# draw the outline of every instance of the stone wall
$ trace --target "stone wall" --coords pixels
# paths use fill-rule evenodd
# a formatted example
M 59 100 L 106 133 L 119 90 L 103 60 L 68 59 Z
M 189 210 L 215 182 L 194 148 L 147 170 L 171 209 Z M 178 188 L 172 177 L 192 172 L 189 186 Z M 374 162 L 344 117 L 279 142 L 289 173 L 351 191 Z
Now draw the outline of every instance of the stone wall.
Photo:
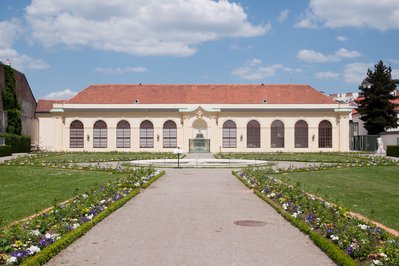
M 33 126 L 35 122 L 35 110 L 37 104 L 25 75 L 19 71 L 15 70 L 16 80 L 16 89 L 17 97 L 18 101 L 21 106 L 22 131 L 22 134 L 32 136 L 33 130 Z M 5 87 L 5 65 L 0 62 L 0 99 L 1 97 L 1 92 Z M 3 104 L 1 99 L 0 102 L 0 120 L 4 117 L 2 116 L 3 112 Z M 0 121 L 0 126 L 0 130 L 6 130 L 1 128 L 1 123 L 5 121 Z

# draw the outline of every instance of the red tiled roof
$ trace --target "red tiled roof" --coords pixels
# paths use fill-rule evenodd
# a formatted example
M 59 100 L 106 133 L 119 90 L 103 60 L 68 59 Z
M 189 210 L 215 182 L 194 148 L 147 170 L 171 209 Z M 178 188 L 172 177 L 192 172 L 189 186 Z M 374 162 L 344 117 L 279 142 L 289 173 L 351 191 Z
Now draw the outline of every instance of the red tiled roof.
M 132 85 L 92 85 L 87 88 L 66 102 L 68 104 L 130 104 L 138 100 L 140 104 L 262 104 L 264 99 L 270 104 L 332 104 L 337 103 L 332 98 L 322 93 L 307 85 L 263 85 L 259 84 L 253 85 L 165 85 L 136 84 Z
M 53 100 L 39 99 L 38 104 L 37 102 L 36 112 L 41 113 L 46 112 L 50 112 L 53 108 L 53 104 L 56 103 L 62 103 L 66 101 L 64 100 Z

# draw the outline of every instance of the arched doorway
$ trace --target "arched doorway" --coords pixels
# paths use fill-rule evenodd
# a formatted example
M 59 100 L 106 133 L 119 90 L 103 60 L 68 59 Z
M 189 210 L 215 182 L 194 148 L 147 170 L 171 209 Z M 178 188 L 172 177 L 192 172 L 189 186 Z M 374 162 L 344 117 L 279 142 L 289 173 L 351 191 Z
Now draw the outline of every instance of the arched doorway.
M 192 139 L 189 140 L 189 152 L 192 153 L 206 153 L 210 152 L 210 139 L 208 139 L 208 127 L 206 121 L 203 119 L 199 118 L 193 122 L 192 129 Z

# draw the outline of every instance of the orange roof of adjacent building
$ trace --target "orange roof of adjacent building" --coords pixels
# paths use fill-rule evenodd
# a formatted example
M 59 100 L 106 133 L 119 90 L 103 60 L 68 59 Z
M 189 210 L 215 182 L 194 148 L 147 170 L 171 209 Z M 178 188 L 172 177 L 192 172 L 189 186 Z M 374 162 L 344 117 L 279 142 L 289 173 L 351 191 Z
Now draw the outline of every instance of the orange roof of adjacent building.
M 307 85 L 266 85 L 261 84 L 253 85 L 171 85 L 132 84 L 128 85 L 92 85 L 85 89 L 75 96 L 64 103 L 69 104 L 129 104 L 137 102 L 141 104 L 262 104 L 265 100 L 270 104 L 333 104 L 337 102 L 326 95 Z
M 40 99 L 37 104 L 36 111 L 36 112 L 40 113 L 45 112 L 50 112 L 53 108 L 53 104 L 56 103 L 62 103 L 66 101 L 64 100 L 54 100 Z

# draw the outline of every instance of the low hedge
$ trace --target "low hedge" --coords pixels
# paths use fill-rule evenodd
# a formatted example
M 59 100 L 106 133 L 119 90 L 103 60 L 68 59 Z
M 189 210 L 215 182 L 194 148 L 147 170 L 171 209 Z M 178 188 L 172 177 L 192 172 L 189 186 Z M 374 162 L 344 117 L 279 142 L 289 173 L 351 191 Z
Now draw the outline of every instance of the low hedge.
M 138 188 L 133 190 L 130 194 L 123 198 L 115 202 L 106 209 L 93 218 L 92 220 L 88 222 L 83 224 L 74 230 L 66 234 L 60 239 L 56 241 L 51 245 L 47 247 L 40 252 L 33 256 L 25 260 L 21 265 L 42 265 L 47 262 L 61 251 L 70 245 L 76 240 L 82 236 L 98 223 L 115 211 L 121 207 L 135 196 L 140 193 L 140 189 Z
M 0 146 L 0 157 L 8 156 L 12 155 L 12 147 L 9 145 L 3 145 L 5 146 Z
M 399 157 L 399 145 L 388 145 L 387 148 L 386 155 L 389 156 L 395 157 Z
M 141 187 L 145 189 L 149 187 L 152 183 L 159 179 L 159 178 L 165 174 L 165 171 L 162 171 L 160 172 L 155 176 L 152 178 L 146 183 L 142 184 L 142 186 Z
M 255 189 L 254 192 L 255 194 L 270 205 L 288 221 L 295 226 L 301 231 L 309 236 L 312 241 L 334 261 L 339 265 L 343 265 L 354 266 L 359 264 L 349 256 L 342 250 L 333 243 L 324 237 L 320 235 L 316 232 L 312 231 L 310 227 L 302 221 L 293 217 L 290 213 L 286 212 L 281 206 L 263 194 L 259 190 Z
M 11 134 L 5 133 L 7 134 L 0 134 L 0 137 L 4 137 L 6 145 L 10 145 L 12 148 L 12 153 L 26 153 L 31 151 L 31 137 L 29 136 L 21 135 Z
M 249 189 L 253 189 L 253 185 L 251 183 L 250 184 L 248 180 L 241 177 L 238 172 L 234 171 L 232 171 L 232 174 L 238 179 Z

